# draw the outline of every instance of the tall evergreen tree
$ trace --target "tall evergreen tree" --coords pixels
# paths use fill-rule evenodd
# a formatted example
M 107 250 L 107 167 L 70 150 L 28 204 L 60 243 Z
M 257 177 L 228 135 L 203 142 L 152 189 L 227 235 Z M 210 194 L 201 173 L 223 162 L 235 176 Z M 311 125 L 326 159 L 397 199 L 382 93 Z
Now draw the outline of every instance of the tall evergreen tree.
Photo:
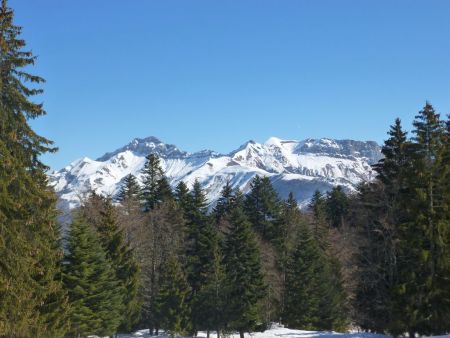
M 81 220 L 75 219 L 71 225 L 68 241 L 67 254 L 65 258 L 63 280 L 69 295 L 70 307 L 69 317 L 70 325 L 69 335 L 80 337 L 85 337 L 89 335 L 112 335 L 116 332 L 122 318 L 121 313 L 122 287 L 117 279 L 115 272 L 99 238 L 93 228 Z
M 103 204 L 100 213 L 100 221 L 95 225 L 103 246 L 115 272 L 116 277 L 122 288 L 116 291 L 121 292 L 122 298 L 122 307 L 120 311 L 122 316 L 122 320 L 118 330 L 130 332 L 139 321 L 140 309 L 140 304 L 137 297 L 139 282 L 139 268 L 135 259 L 133 251 L 125 240 L 124 232 L 118 223 L 116 210 L 110 198 L 103 198 Z
M 141 198 L 141 189 L 138 182 L 136 178 L 133 174 L 128 174 L 123 180 L 122 185 L 116 197 L 119 202 L 127 207 L 127 212 L 131 208 L 139 206 L 139 202 Z
M 329 193 L 328 191 L 327 195 L 326 206 L 327 218 L 329 222 L 332 227 L 337 228 L 343 226 L 345 218 L 348 213 L 349 203 L 348 198 L 341 186 L 334 187 Z
M 251 223 L 254 229 L 260 233 L 264 239 L 272 239 L 276 231 L 275 226 L 276 221 L 279 214 L 279 209 L 280 205 L 277 194 L 272 185 L 268 177 L 259 177 L 257 174 L 250 184 L 250 192 L 246 195 L 245 204 L 245 210 L 249 220 Z
M 224 264 L 223 263 L 223 256 L 218 242 L 216 242 L 214 248 L 213 260 L 212 267 L 206 276 L 204 284 L 198 293 L 195 300 L 195 308 L 197 312 L 196 316 L 201 323 L 203 329 L 207 330 L 207 334 L 209 337 L 209 331 L 215 330 L 217 334 L 217 338 L 220 338 L 220 333 L 225 327 L 227 319 L 227 314 L 226 312 L 228 299 L 227 298 L 229 287 L 227 283 Z
M 289 254 L 293 249 L 295 237 L 299 224 L 303 222 L 297 202 L 294 197 L 293 193 L 290 193 L 287 200 L 283 202 L 280 215 L 278 227 L 279 232 L 276 235 L 276 239 L 277 259 L 282 281 L 280 313 L 283 313 L 284 303 L 284 290 L 286 283 L 286 273 Z
M 199 291 L 206 285 L 207 278 L 212 272 L 213 266 L 214 248 L 216 240 L 216 234 L 211 224 L 211 220 L 207 215 L 207 202 L 202 188 L 199 182 L 196 180 L 191 191 L 190 204 L 187 216 L 187 227 L 188 236 L 186 256 L 187 256 L 187 264 L 186 268 L 187 274 L 187 279 L 191 288 L 191 293 L 189 299 L 192 309 L 191 313 L 194 332 L 202 325 L 202 309 L 198 307 L 199 301 L 197 300 Z
M 45 81 L 40 77 L 27 73 L 26 69 L 32 66 L 36 60 L 32 53 L 24 50 L 26 43 L 20 36 L 22 28 L 13 24 L 13 11 L 7 7 L 7 0 L 2 0 L 0 10 L 0 186 L 0 255 L 2 259 L 0 270 L 0 337 L 21 337 L 25 336 L 52 337 L 63 335 L 65 331 L 65 306 L 66 298 L 59 275 L 59 268 L 62 255 L 56 223 L 56 199 L 48 184 L 45 172 L 48 168 L 40 161 L 40 155 L 56 151 L 49 140 L 36 134 L 27 121 L 45 115 L 42 104 L 32 102 L 30 98 L 43 92 L 38 86 Z M 30 82 L 32 86 L 27 86 L 25 82 Z
M 260 321 L 261 317 L 259 302 L 264 298 L 266 289 L 263 275 L 261 271 L 261 263 L 258 248 L 254 234 L 243 210 L 242 205 L 235 203 L 229 217 L 231 229 L 225 240 L 224 256 L 225 268 L 229 286 L 228 305 L 226 313 L 228 321 L 228 327 L 239 332 L 241 337 L 243 338 L 244 333 L 255 329 Z
M 227 181 L 224 187 L 222 188 L 221 195 L 217 201 L 217 202 L 213 210 L 213 214 L 217 225 L 218 224 L 219 224 L 221 220 L 226 215 L 230 212 L 231 204 L 232 206 L 233 193 L 233 189 L 231 186 L 230 181 Z
M 175 199 L 179 206 L 183 211 L 185 213 L 187 213 L 190 202 L 190 199 L 189 190 L 186 184 L 182 181 L 180 181 L 176 187 L 175 190 L 175 194 L 174 192 Z
M 156 301 L 157 316 L 160 320 L 162 327 L 173 337 L 180 335 L 185 335 L 190 331 L 189 314 L 189 308 L 187 300 L 189 291 L 189 287 L 177 258 L 175 256 L 171 256 L 168 261 L 161 278 L 161 286 Z
M 340 279 L 339 265 L 335 259 L 329 259 L 319 246 L 312 233 L 306 224 L 300 222 L 297 243 L 289 258 L 286 271 L 285 304 L 283 322 L 290 327 L 317 330 L 343 330 L 346 326 L 345 298 Z
M 159 183 L 163 175 L 163 171 L 160 164 L 160 160 L 157 155 L 153 154 L 149 154 L 146 158 L 146 162 L 142 171 L 143 177 L 143 187 L 142 191 L 143 195 L 143 199 L 145 211 L 153 210 L 155 206 L 159 204 Z
M 450 256 L 449 252 L 450 240 L 450 224 L 448 207 L 445 203 L 445 195 L 449 193 L 444 190 L 446 173 L 449 169 L 449 165 L 442 165 L 444 160 L 443 156 L 449 145 L 445 123 L 435 111 L 433 107 L 427 102 L 425 106 L 418 114 L 413 122 L 414 130 L 413 161 L 414 165 L 412 179 L 414 207 L 411 211 L 412 220 L 416 233 L 408 232 L 405 242 L 416 243 L 415 250 L 417 260 L 415 265 L 416 275 L 416 285 L 406 284 L 406 293 L 417 290 L 422 301 L 413 327 L 415 331 L 421 334 L 441 334 L 450 330 L 450 302 L 444 297 L 450 295 Z M 400 268 L 406 273 L 406 265 Z M 411 294 L 410 300 L 413 301 L 415 295 Z M 407 302 L 413 306 L 414 302 Z

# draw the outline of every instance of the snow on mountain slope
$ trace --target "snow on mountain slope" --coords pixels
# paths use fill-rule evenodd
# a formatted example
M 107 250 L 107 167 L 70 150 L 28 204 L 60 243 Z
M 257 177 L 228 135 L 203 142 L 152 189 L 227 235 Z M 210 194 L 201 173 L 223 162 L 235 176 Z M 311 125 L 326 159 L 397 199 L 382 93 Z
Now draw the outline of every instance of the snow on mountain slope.
M 88 191 L 93 190 L 102 194 L 114 196 L 120 188 L 123 178 L 130 173 L 136 175 L 141 180 L 141 171 L 144 165 L 146 155 L 154 153 L 160 157 L 162 166 L 170 182 L 173 187 L 182 180 L 190 187 L 197 178 L 204 188 L 211 206 L 216 201 L 224 184 L 229 180 L 233 187 L 238 187 L 246 193 L 249 189 L 249 183 L 255 175 L 269 176 L 280 196 L 285 198 L 291 190 L 301 205 L 305 205 L 315 190 L 328 191 L 334 186 L 341 185 L 351 192 L 359 182 L 373 179 L 374 174 L 370 166 L 381 158 L 380 147 L 374 142 L 367 142 L 347 140 L 317 139 L 308 139 L 303 141 L 283 140 L 273 137 L 262 144 L 250 141 L 225 156 L 209 150 L 191 153 L 180 150 L 175 145 L 165 144 L 153 136 L 143 139 L 135 139 L 127 145 L 95 160 L 86 157 L 75 161 L 64 168 L 49 175 L 51 183 L 59 196 L 59 207 L 64 210 L 71 209 L 79 205 L 80 200 Z

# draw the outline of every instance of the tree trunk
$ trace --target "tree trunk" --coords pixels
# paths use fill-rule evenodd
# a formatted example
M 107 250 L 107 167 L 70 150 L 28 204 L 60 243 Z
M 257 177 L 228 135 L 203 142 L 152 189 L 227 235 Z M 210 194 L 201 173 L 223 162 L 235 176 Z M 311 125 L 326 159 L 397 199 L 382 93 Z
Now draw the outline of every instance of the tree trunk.
M 244 331 L 239 331 L 240 338 L 244 338 Z
M 217 338 L 220 338 L 220 331 L 218 327 L 216 330 L 217 334 Z
M 408 332 L 409 338 L 415 338 L 415 332 L 414 331 L 410 331 Z
M 207 333 L 207 338 L 210 338 L 210 331 L 208 328 Z

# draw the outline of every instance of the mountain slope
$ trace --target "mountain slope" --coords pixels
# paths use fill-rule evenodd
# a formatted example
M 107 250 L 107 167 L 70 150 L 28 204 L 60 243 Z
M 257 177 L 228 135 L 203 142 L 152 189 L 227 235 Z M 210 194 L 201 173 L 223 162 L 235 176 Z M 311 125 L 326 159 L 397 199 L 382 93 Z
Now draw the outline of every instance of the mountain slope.
M 184 180 L 190 187 L 197 178 L 204 188 L 209 202 L 213 205 L 225 183 L 229 180 L 233 187 L 238 187 L 247 193 L 252 178 L 256 175 L 269 176 L 275 188 L 284 199 L 291 190 L 301 205 L 305 205 L 315 190 L 326 191 L 337 185 L 341 185 L 351 192 L 359 182 L 373 179 L 374 174 L 370 166 L 381 158 L 380 148 L 375 142 L 369 141 L 365 142 L 348 140 L 310 139 L 299 141 L 283 140 L 273 137 L 262 144 L 250 141 L 226 155 L 207 150 L 191 153 L 180 150 L 174 145 L 164 143 L 153 136 L 143 139 L 136 138 L 126 146 L 106 154 L 95 160 L 86 157 L 75 161 L 63 169 L 50 174 L 50 181 L 59 196 L 59 207 L 64 210 L 78 206 L 80 200 L 90 189 L 103 194 L 115 195 L 120 187 L 124 177 L 131 173 L 141 179 L 140 172 L 144 166 L 146 154 L 155 153 L 160 157 L 162 166 L 172 186 Z

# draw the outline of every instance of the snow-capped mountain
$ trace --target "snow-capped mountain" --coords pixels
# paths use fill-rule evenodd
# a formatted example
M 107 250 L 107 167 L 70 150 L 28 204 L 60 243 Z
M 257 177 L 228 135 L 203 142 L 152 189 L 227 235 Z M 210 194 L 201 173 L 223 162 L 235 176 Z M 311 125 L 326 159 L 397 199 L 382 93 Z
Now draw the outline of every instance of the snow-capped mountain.
M 50 174 L 50 181 L 59 196 L 59 207 L 64 210 L 78 206 L 80 199 L 90 190 L 114 196 L 120 188 L 123 178 L 130 173 L 136 175 L 141 180 L 141 171 L 144 165 L 146 154 L 155 153 L 160 157 L 162 167 L 172 186 L 176 186 L 180 181 L 184 181 L 190 187 L 197 178 L 204 188 L 209 201 L 212 206 L 219 196 L 222 188 L 228 180 L 233 187 L 238 187 L 246 193 L 249 189 L 250 180 L 256 175 L 269 176 L 276 190 L 284 199 L 291 190 L 301 205 L 305 205 L 311 197 L 315 190 L 326 191 L 337 185 L 341 185 L 351 192 L 359 182 L 370 180 L 375 176 L 370 166 L 381 158 L 380 147 L 373 141 L 334 140 L 325 138 L 319 139 L 307 139 L 302 141 L 284 140 L 273 137 L 262 144 L 250 141 L 226 155 L 207 150 L 191 153 L 180 150 L 174 145 L 164 143 L 153 136 L 143 139 L 135 139 L 127 145 L 95 160 L 86 157 L 75 161 L 63 169 Z

